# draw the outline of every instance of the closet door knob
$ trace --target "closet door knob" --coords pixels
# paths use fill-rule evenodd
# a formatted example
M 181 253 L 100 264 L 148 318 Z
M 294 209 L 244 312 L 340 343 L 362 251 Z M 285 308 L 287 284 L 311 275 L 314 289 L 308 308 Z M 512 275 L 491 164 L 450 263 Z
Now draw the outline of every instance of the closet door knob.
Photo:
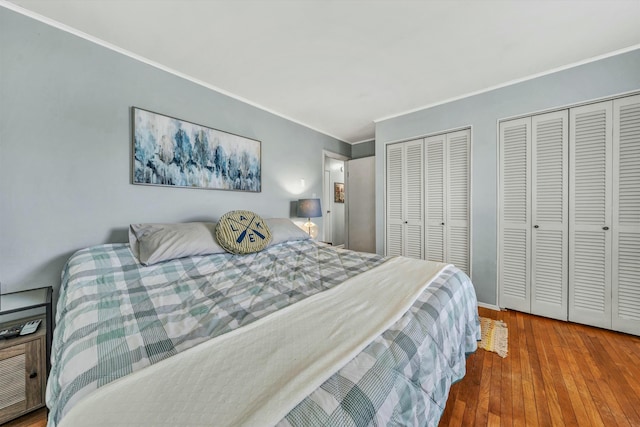
M 33 378 L 37 377 L 37 372 L 32 372 L 29 376 L 29 378 L 33 379 Z
M 538 229 L 539 227 L 539 225 L 534 225 L 534 228 Z
M 441 225 L 445 225 L 444 221 L 443 223 L 442 221 Z
M 604 226 L 602 229 L 606 231 L 607 230 L 609 230 L 609 227 L 608 226 Z

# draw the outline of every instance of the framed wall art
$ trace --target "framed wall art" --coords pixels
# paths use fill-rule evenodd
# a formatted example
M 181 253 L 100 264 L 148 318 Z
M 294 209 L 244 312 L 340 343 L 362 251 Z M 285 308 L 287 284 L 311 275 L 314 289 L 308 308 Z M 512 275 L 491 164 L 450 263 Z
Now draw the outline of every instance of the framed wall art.
M 133 184 L 256 192 L 261 192 L 261 141 L 255 140 L 142 109 L 132 106 L 133 138 L 133 169 L 132 178 Z
M 335 182 L 334 185 L 334 202 L 337 203 L 345 203 L 345 196 L 344 183 Z

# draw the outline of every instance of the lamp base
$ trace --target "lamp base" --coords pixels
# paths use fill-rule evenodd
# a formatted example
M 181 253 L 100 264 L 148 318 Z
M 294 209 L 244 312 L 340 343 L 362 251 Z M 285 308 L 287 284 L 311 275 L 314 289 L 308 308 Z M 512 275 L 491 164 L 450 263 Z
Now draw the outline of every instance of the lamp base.
M 316 225 L 308 219 L 308 221 L 303 224 L 303 228 L 309 235 L 312 239 L 313 239 L 317 238 L 318 234 L 318 229 L 317 225 Z

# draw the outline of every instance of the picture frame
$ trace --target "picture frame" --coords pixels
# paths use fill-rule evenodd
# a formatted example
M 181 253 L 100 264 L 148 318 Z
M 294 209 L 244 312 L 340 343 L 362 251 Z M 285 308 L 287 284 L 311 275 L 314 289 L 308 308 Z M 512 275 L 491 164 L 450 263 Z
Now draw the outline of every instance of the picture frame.
M 261 141 L 237 135 L 173 117 L 132 106 L 132 184 L 174 187 L 254 192 L 261 192 Z
M 334 184 L 334 202 L 337 203 L 345 203 L 345 196 L 344 183 L 336 182 Z

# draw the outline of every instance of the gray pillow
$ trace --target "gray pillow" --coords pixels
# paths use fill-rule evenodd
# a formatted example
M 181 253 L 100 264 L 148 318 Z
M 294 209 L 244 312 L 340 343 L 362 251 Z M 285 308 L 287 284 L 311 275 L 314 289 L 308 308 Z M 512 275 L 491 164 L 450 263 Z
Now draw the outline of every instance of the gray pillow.
M 131 224 L 129 230 L 129 241 L 133 253 L 143 265 L 150 265 L 173 259 L 191 256 L 224 253 L 224 249 L 219 245 L 214 236 L 216 223 L 192 222 L 194 223 L 181 223 L 165 224 L 153 223 Z
M 271 231 L 272 238 L 268 246 L 271 246 L 288 241 L 296 241 L 310 239 L 310 235 L 297 226 L 288 218 L 268 218 L 264 220 Z

